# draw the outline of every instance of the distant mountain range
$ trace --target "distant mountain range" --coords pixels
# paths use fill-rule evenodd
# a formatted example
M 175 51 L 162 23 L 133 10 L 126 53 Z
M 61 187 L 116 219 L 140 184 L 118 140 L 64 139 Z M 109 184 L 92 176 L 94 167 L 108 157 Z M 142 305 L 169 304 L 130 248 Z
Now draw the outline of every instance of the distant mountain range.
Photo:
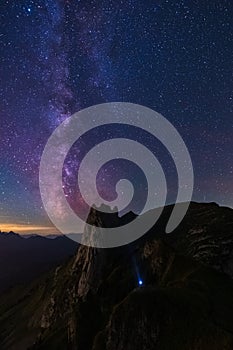
M 192 203 L 181 225 L 172 234 L 165 234 L 165 228 L 173 206 L 166 207 L 157 224 L 143 237 L 130 245 L 113 249 L 98 249 L 80 245 L 75 255 L 65 263 L 30 285 L 13 289 L 1 297 L 0 310 L 0 350 L 161 350 L 233 350 L 233 209 L 222 208 L 214 203 L 206 204 Z M 108 227 L 112 225 L 112 218 L 102 214 L 93 208 L 89 214 L 88 223 L 98 226 Z M 126 217 L 113 219 L 123 223 L 131 218 L 131 214 Z M 143 215 L 155 215 L 154 210 Z
M 2 291 L 20 284 L 28 283 L 41 274 L 62 263 L 70 257 L 74 255 L 77 249 L 77 244 L 73 241 L 64 236 L 56 237 L 44 237 L 36 235 L 26 236 L 21 236 L 11 231 L 12 232 L 0 232 L 0 291 Z

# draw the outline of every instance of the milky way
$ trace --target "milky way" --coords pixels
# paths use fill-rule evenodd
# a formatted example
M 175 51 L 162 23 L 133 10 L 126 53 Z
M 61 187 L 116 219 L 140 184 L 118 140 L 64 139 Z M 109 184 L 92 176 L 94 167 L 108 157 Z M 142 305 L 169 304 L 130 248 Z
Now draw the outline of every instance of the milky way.
M 48 137 L 57 126 L 76 111 L 95 104 L 114 101 L 132 102 L 147 106 L 164 115 L 179 131 L 188 147 L 193 161 L 195 176 L 194 201 L 215 201 L 222 205 L 232 206 L 232 125 L 232 30 L 233 6 L 231 1 L 142 1 L 131 0 L 127 1 L 60 1 L 56 0 L 40 1 L 2 1 L 0 5 L 1 21 L 0 42 L 2 50 L 0 72 L 1 80 L 0 85 L 1 103 L 0 120 L 1 156 L 0 171 L 0 223 L 10 223 L 46 227 L 50 225 L 42 205 L 38 183 L 38 173 L 40 158 Z M 124 134 L 141 142 L 159 156 L 170 185 L 170 202 L 174 197 L 176 183 L 173 166 L 168 156 L 158 146 L 151 137 L 131 129 L 118 128 L 118 130 L 98 130 L 79 142 L 68 157 L 64 167 L 64 189 L 69 197 L 74 192 L 73 177 L 81 158 L 90 147 L 104 139 Z M 112 198 L 114 180 L 126 174 L 133 165 L 113 163 L 108 165 L 99 179 L 100 191 L 107 198 Z M 136 174 L 134 179 L 141 190 L 133 206 L 134 210 L 140 209 L 140 199 L 144 192 L 144 186 L 142 174 L 131 169 Z

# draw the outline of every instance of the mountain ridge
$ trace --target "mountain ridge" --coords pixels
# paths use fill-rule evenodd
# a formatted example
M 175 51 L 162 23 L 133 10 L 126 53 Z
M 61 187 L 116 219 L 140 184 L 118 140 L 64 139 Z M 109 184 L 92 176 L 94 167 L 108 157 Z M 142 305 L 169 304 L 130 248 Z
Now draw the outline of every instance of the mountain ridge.
M 145 349 L 206 350 L 233 349 L 233 303 L 232 298 L 233 288 L 232 269 L 233 233 L 232 209 L 222 208 L 214 204 L 203 204 L 191 203 L 189 210 L 180 226 L 170 236 L 163 232 L 173 206 L 166 207 L 157 223 L 146 235 L 129 245 L 120 248 L 100 249 L 80 245 L 75 256 L 35 284 L 17 293 L 3 297 L 2 302 L 7 299 L 5 306 L 1 305 L 0 331 L 0 349 L 40 349 L 118 350 Z M 98 211 L 92 208 L 87 222 L 97 226 L 106 224 L 106 216 L 102 219 Z M 17 329 L 11 328 L 23 311 L 23 320 Z
M 9 233 L 1 232 L 0 235 L 0 292 L 14 286 L 19 283 L 21 284 L 30 283 L 35 278 L 68 259 L 70 256 L 74 255 L 78 245 L 66 237 L 60 237 L 53 239 L 51 239 L 39 236 L 34 236 L 29 238 L 25 238 L 18 234 L 11 231 Z

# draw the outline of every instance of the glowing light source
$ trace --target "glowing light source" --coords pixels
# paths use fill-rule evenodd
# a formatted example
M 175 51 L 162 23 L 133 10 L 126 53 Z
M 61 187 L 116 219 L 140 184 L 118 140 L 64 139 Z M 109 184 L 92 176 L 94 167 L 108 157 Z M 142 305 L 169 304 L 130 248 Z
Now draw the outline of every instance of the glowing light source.
M 140 286 L 143 285 L 143 281 L 141 280 L 139 280 L 138 283 Z

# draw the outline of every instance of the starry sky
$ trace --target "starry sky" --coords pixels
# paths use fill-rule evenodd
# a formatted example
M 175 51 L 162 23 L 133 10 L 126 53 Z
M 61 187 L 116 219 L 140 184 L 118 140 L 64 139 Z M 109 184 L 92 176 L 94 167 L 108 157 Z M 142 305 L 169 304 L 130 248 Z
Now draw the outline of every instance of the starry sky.
M 136 103 L 152 108 L 166 117 L 180 132 L 189 150 L 193 162 L 195 181 L 193 199 L 199 201 L 213 201 L 226 206 L 233 207 L 233 173 L 232 156 L 233 142 L 232 131 L 233 127 L 232 104 L 233 100 L 232 85 L 232 62 L 233 36 L 232 32 L 233 4 L 230 0 L 213 1 L 131 0 L 22 0 L 1 0 L 0 5 L 1 28 L 0 33 L 1 57 L 0 76 L 0 229 L 6 231 L 13 229 L 22 233 L 36 232 L 41 233 L 57 232 L 50 222 L 43 207 L 39 190 L 39 167 L 41 155 L 48 138 L 60 123 L 79 110 L 96 104 L 115 101 Z M 112 128 L 94 131 L 77 142 L 67 157 L 64 167 L 64 190 L 71 205 L 76 212 L 83 209 L 82 201 L 75 192 L 74 175 L 80 160 L 91 147 L 106 138 L 127 137 L 140 141 L 159 157 L 167 177 L 170 203 L 175 197 L 177 181 L 172 161 L 151 137 L 132 128 Z M 114 195 L 114 181 L 128 173 L 138 190 L 130 209 L 140 212 L 145 192 L 144 175 L 129 162 L 113 162 L 99 173 L 99 192 L 111 200 Z

